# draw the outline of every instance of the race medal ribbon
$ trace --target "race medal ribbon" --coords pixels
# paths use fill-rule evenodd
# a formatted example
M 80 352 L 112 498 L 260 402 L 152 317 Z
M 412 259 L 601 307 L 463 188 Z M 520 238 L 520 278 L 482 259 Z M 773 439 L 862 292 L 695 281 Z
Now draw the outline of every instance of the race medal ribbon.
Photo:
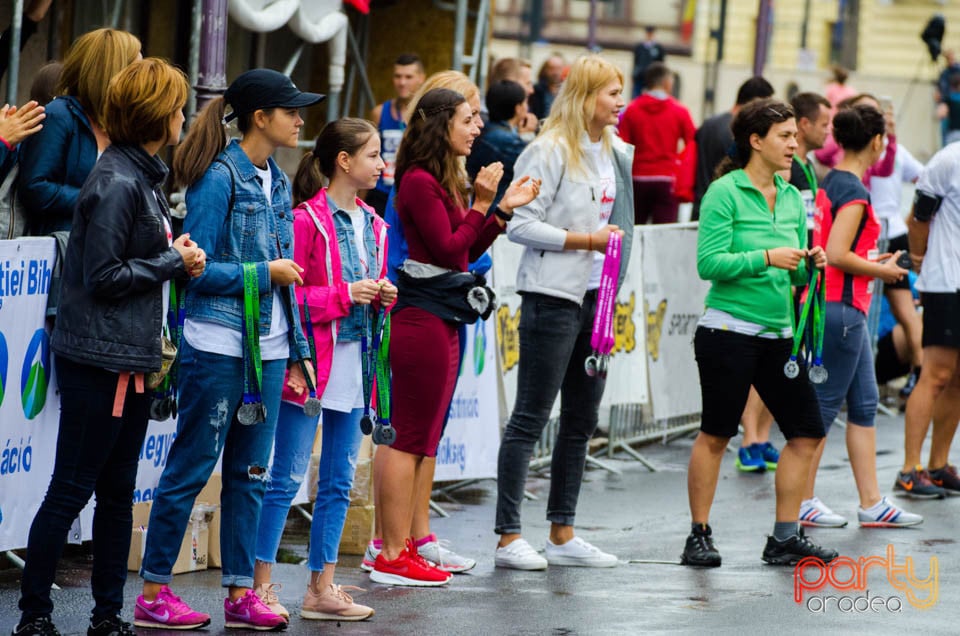
M 826 310 L 826 293 L 825 274 L 821 272 L 818 277 L 816 290 L 808 290 L 808 295 L 816 295 L 813 313 L 812 343 L 813 361 L 808 370 L 808 377 L 813 384 L 825 384 L 829 374 L 823 364 L 823 346 L 825 330 Z
M 309 390 L 309 396 L 306 400 L 303 406 L 304 412 L 307 416 L 314 417 L 320 415 L 322 408 L 322 404 L 320 400 L 317 396 L 315 383 L 311 378 L 304 363 L 301 359 L 300 363 L 303 374 Z M 309 348 L 310 356 L 315 372 L 317 368 L 317 357 L 313 326 L 310 316 L 309 305 L 305 297 L 304 302 L 304 312 L 306 332 Z
M 391 427 L 391 375 L 389 355 L 391 332 L 391 314 L 382 308 L 378 316 L 378 323 L 375 332 L 374 347 L 376 355 L 375 373 L 376 377 L 377 423 L 373 432 L 373 441 L 379 445 L 390 445 L 396 440 L 396 430 Z
M 161 383 L 152 393 L 149 413 L 150 418 L 156 421 L 164 421 L 177 414 L 176 390 L 180 350 L 185 313 L 184 303 L 185 293 L 180 295 L 179 303 L 174 281 L 170 281 L 170 295 L 166 323 L 163 330 L 177 348 L 177 357 L 170 370 Z
M 361 332 L 361 367 L 363 391 L 363 413 L 360 423 L 361 432 L 365 435 L 370 435 L 373 431 L 375 414 L 371 413 L 370 407 L 373 393 L 373 386 L 376 364 L 374 359 L 375 353 L 375 347 L 371 348 L 369 344 L 370 337 L 369 312 L 364 308 L 364 323 Z
M 613 320 L 616 300 L 617 284 L 620 268 L 622 239 L 619 233 L 614 232 L 609 235 L 597 298 L 596 309 L 591 339 L 592 354 L 585 359 L 585 370 L 588 376 L 593 377 L 598 375 L 602 378 L 606 377 L 609 364 L 609 358 L 615 342 Z
M 244 425 L 253 425 L 266 421 L 266 410 L 261 399 L 262 369 L 259 335 L 260 311 L 259 285 L 256 264 L 246 263 L 243 265 L 244 303 L 243 326 L 244 343 L 242 347 L 244 384 L 243 401 L 237 413 L 237 420 Z

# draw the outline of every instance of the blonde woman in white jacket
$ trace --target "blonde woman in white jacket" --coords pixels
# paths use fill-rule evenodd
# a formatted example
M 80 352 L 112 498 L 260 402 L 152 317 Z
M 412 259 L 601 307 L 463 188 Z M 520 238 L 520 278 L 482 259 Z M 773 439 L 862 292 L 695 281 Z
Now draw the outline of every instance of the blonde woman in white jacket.
M 517 277 L 517 290 L 523 295 L 519 328 L 520 353 L 516 402 L 499 451 L 496 532 L 500 537 L 494 562 L 500 567 L 538 571 L 552 565 L 613 567 L 618 558 L 605 553 L 575 535 L 574 521 L 588 443 L 598 424 L 598 411 L 605 380 L 585 373 L 584 362 L 591 353 L 590 340 L 599 285 L 608 238 L 615 231 L 624 234 L 620 278 L 627 269 L 633 230 L 632 147 L 623 143 L 613 131 L 625 102 L 622 97 L 623 77 L 619 69 L 599 56 L 589 55 L 575 61 L 541 133 L 518 158 L 514 172 L 542 179 L 540 194 L 531 203 L 517 208 L 506 230 L 510 240 L 525 246 Z M 560 428 L 553 454 L 547 519 L 552 523 L 543 558 L 521 535 L 520 510 L 529 461 L 559 392 L 561 396 Z

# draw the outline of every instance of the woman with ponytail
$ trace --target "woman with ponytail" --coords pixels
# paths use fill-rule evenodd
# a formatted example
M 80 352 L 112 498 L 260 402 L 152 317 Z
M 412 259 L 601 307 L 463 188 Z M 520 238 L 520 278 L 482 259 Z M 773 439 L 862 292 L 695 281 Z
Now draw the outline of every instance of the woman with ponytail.
M 791 286 L 807 284 L 809 267 L 824 268 L 827 259 L 821 247 L 807 249 L 806 211 L 800 193 L 778 174 L 789 169 L 797 148 L 795 114 L 789 105 L 773 99 L 757 99 L 742 107 L 732 124 L 736 152 L 717 168 L 722 175 L 710 185 L 703 199 L 698 234 L 697 267 L 701 278 L 712 282 L 694 340 L 703 403 L 701 429 L 693 445 L 688 470 L 688 495 L 693 525 L 680 561 L 685 565 L 714 567 L 722 565 L 708 522 L 722 460 L 730 438 L 736 435 L 751 384 L 771 411 L 787 441 L 776 470 L 776 522 L 762 554 L 763 561 L 786 566 L 810 555 L 831 562 L 839 553 L 813 544 L 798 526 L 798 512 L 813 453 L 825 435 L 815 392 L 805 369 L 787 374 L 793 343 L 793 306 Z
M 223 96 L 207 103 L 173 159 L 175 183 L 187 187 L 184 231 L 208 254 L 207 267 L 187 286 L 178 378 L 180 388 L 178 434 L 155 493 L 141 571 L 144 591 L 135 604 L 135 625 L 163 629 L 194 629 L 211 623 L 209 614 L 194 611 L 168 588 L 194 500 L 212 473 L 222 452 L 222 585 L 229 590 L 224 609 L 226 627 L 280 630 L 287 620 L 270 609 L 253 590 L 256 535 L 286 369 L 292 365 L 286 384 L 303 392 L 305 383 L 301 366 L 311 373 L 308 350 L 291 285 L 302 284 L 302 268 L 294 262 L 290 186 L 271 156 L 278 147 L 295 147 L 303 121 L 298 109 L 318 103 L 324 96 L 299 91 L 287 77 L 273 70 L 255 69 L 237 77 Z M 223 122 L 236 119 L 242 138 L 226 144 Z
M 365 400 L 361 338 L 371 336 L 378 310 L 396 300 L 397 289 L 387 278 L 387 227 L 377 214 L 358 197 L 358 191 L 374 188 L 385 165 L 380 154 L 380 137 L 375 126 L 363 119 L 345 118 L 327 124 L 317 138 L 314 150 L 303 157 L 294 181 L 294 259 L 303 269 L 304 284 L 297 289 L 297 302 L 307 313 L 301 317 L 315 344 L 316 396 L 323 401 L 322 449 L 309 545 L 308 565 L 311 573 L 301 608 L 303 619 L 355 621 L 371 617 L 375 610 L 356 603 L 333 579 L 362 435 L 360 425 Z M 255 581 L 257 591 L 271 600 L 282 613 L 271 576 L 289 508 L 307 470 L 320 415 L 308 413 L 304 406 L 307 396 L 289 389 L 284 390 L 277 426 L 274 455 L 257 535 Z M 322 176 L 330 185 L 322 188 Z
M 917 525 L 924 519 L 920 516 L 903 510 L 880 494 L 876 469 L 876 431 L 874 423 L 879 397 L 874 367 L 872 338 L 868 332 L 866 316 L 871 303 L 873 279 L 880 278 L 887 284 L 894 284 L 909 273 L 896 262 L 902 251 L 878 257 L 877 244 L 881 229 L 862 178 L 884 151 L 885 117 L 879 109 L 869 104 L 859 104 L 838 111 L 833 120 L 833 136 L 844 152 L 841 160 L 820 184 L 818 191 L 814 243 L 825 250 L 830 265 L 825 269 L 826 301 L 823 353 L 823 364 L 828 374 L 825 382 L 816 386 L 822 421 L 827 432 L 845 401 L 847 406 L 846 446 L 859 496 L 858 520 L 862 527 L 897 527 Z M 809 526 L 844 527 L 848 521 L 823 504 L 814 494 L 816 474 L 826 441 L 825 437 L 819 444 L 810 469 L 800 515 L 801 523 Z M 916 473 L 903 480 L 921 480 Z

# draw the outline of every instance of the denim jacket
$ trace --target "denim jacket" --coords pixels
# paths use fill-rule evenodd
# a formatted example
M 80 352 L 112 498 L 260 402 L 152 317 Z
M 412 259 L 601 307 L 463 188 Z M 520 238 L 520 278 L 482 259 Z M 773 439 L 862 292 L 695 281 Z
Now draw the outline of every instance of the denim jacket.
M 357 249 L 352 221 L 350 215 L 336 207 L 335 203 L 328 196 L 327 201 L 331 211 L 336 233 L 341 263 L 342 280 L 349 284 L 367 278 L 377 278 L 376 264 L 380 261 L 377 244 L 371 219 L 373 214 L 360 207 L 365 217 L 363 235 L 363 239 L 367 256 L 365 269 Z M 338 341 L 360 341 L 363 325 L 369 316 L 369 305 L 355 305 L 351 307 L 348 315 L 341 318 L 338 333 Z
M 273 297 L 268 262 L 278 258 L 293 259 L 293 221 L 289 180 L 270 157 L 268 162 L 272 175 L 271 202 L 267 202 L 254 167 L 235 139 L 220 154 L 199 180 L 188 188 L 186 195 L 187 214 L 183 230 L 207 253 L 205 273 L 189 282 L 185 304 L 187 317 L 215 323 L 240 331 L 242 327 L 243 303 L 243 284 L 242 263 L 256 263 L 260 295 L 260 335 L 269 334 Z M 281 290 L 289 326 L 290 358 L 296 360 L 309 358 L 308 348 L 296 307 L 293 286 L 286 291 Z M 232 197 L 234 205 L 228 209 Z

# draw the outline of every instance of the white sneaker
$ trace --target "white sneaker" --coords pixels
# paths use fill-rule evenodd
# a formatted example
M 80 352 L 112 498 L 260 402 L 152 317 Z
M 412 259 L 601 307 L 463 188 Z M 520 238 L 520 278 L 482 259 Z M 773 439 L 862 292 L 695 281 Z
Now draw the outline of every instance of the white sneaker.
M 374 546 L 374 540 L 370 540 L 367 545 L 360 567 L 364 572 L 373 572 L 377 556 L 380 554 L 381 550 Z
M 504 547 L 497 547 L 495 555 L 495 566 L 498 567 L 522 570 L 543 570 L 548 568 L 548 561 L 534 550 L 532 546 L 523 538 L 519 538 Z
M 555 545 L 548 538 L 545 549 L 546 559 L 549 565 L 591 567 L 615 567 L 619 561 L 616 556 L 604 552 L 579 537 L 575 537 L 563 545 Z
M 801 504 L 799 515 L 799 521 L 802 526 L 813 527 L 826 527 L 838 528 L 845 527 L 848 523 L 846 519 L 833 511 L 822 502 L 816 496 L 810 499 L 804 500 Z
M 429 540 L 417 548 L 419 554 L 434 564 L 437 568 L 450 573 L 462 573 L 472 569 L 476 566 L 476 561 L 472 559 L 462 556 L 448 549 L 445 541 L 441 543 L 437 538 L 435 534 L 431 533 L 427 538 Z
M 879 503 L 869 509 L 858 508 L 859 525 L 863 527 L 905 527 L 921 524 L 924 518 L 920 515 L 908 512 L 887 500 L 884 496 Z

